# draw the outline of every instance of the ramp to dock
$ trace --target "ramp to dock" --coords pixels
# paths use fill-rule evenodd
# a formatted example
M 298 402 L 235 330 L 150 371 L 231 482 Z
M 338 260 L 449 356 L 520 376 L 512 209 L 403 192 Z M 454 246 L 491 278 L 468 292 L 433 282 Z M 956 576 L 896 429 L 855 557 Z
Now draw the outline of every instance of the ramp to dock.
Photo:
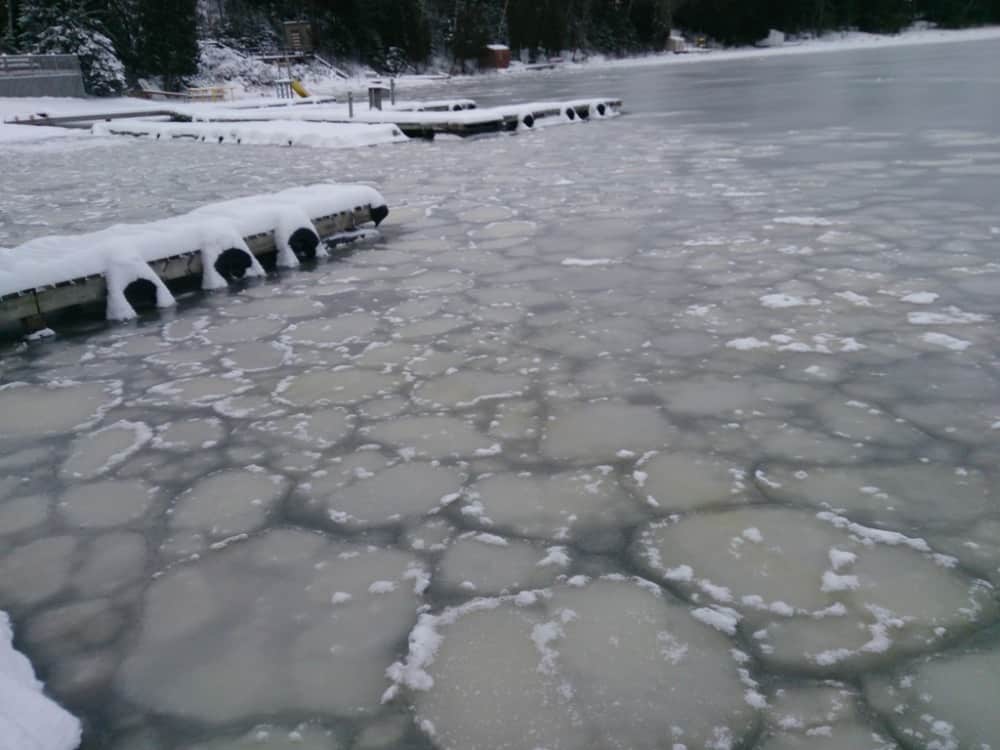
M 259 258 L 274 254 L 277 267 L 295 267 L 300 261 L 323 257 L 327 253 L 321 240 L 369 222 L 380 223 L 389 212 L 383 196 L 370 186 L 348 184 L 320 184 L 208 205 L 184 215 L 140 225 L 115 225 L 91 234 L 43 237 L 13 248 L 0 248 L 0 325 L 21 323 L 30 330 L 43 327 L 46 316 L 78 306 L 104 302 L 107 319 L 120 320 L 136 317 L 136 307 L 168 307 L 175 303 L 169 286 L 185 278 L 200 278 L 202 289 L 218 288 L 247 277 L 264 275 Z

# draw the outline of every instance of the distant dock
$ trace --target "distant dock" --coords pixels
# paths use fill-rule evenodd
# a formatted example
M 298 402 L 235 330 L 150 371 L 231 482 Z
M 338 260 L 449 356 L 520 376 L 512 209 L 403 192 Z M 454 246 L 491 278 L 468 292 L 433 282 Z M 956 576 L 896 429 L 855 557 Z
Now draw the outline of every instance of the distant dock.
M 534 128 L 537 124 L 550 124 L 557 121 L 568 123 L 615 116 L 621 112 L 622 101 L 613 97 L 560 101 L 532 102 L 481 109 L 470 99 L 438 100 L 427 102 L 403 102 L 380 109 L 368 109 L 364 106 L 322 101 L 284 105 L 262 104 L 255 106 L 211 105 L 177 105 L 165 108 L 68 116 L 40 117 L 18 120 L 17 124 L 89 129 L 102 134 L 177 138 L 204 140 L 204 123 L 233 125 L 267 122 L 306 123 L 334 125 L 392 125 L 409 138 L 432 139 L 439 133 L 464 137 Z M 232 142 L 243 142 L 240 138 L 234 137 Z M 190 127 L 177 127 L 183 123 Z
M 613 98 L 594 98 L 562 101 L 531 102 L 480 109 L 473 100 L 444 100 L 425 103 L 402 104 L 381 110 L 355 106 L 352 113 L 346 104 L 325 104 L 287 108 L 246 109 L 206 113 L 195 118 L 193 122 L 226 122 L 264 120 L 295 120 L 317 123 L 346 124 L 350 123 L 393 124 L 408 137 L 431 138 L 440 133 L 464 137 L 491 133 L 510 132 L 521 128 L 530 129 L 546 120 L 582 121 L 620 115 L 623 101 Z M 115 127 L 123 131 L 128 129 L 128 125 L 116 123 Z

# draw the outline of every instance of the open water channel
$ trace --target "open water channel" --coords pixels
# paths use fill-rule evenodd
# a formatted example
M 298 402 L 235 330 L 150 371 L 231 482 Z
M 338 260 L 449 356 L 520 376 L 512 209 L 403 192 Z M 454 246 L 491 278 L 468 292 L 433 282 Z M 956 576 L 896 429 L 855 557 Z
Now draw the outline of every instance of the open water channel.
M 340 151 L 107 140 L 11 147 L 0 153 L 0 244 L 172 215 L 211 201 L 323 180 L 371 182 L 393 209 L 379 238 L 332 261 L 233 291 L 185 298 L 178 310 L 129 325 L 94 325 L 0 354 L 0 603 L 54 696 L 86 720 L 85 748 L 132 750 L 451 748 L 462 749 L 1000 749 L 1000 338 L 1000 43 L 981 43 L 475 80 L 430 92 L 495 102 L 588 95 L 622 96 L 627 116 L 500 137 Z

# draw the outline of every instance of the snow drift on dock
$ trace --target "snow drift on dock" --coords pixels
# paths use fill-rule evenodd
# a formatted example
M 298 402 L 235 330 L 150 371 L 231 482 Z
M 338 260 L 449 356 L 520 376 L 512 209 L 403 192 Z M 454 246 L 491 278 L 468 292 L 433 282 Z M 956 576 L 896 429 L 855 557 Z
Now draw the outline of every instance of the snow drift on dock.
M 95 276 L 104 276 L 108 289 L 108 319 L 128 319 L 135 314 L 125 298 L 124 289 L 136 279 L 144 279 L 155 286 L 157 307 L 170 307 L 175 300 L 149 263 L 188 253 L 201 252 L 203 264 L 203 289 L 223 288 L 227 282 L 217 268 L 216 259 L 233 249 L 244 254 L 247 276 L 262 276 L 265 272 L 247 246 L 245 238 L 274 232 L 279 266 L 295 267 L 298 263 L 288 239 L 299 228 L 315 231 L 313 220 L 366 206 L 383 207 L 386 200 L 372 187 L 350 184 L 318 184 L 275 193 L 210 204 L 183 215 L 141 225 L 115 225 L 94 233 L 71 236 L 53 236 L 36 239 L 14 248 L 0 248 L 0 298 Z M 325 252 L 320 244 L 316 254 Z

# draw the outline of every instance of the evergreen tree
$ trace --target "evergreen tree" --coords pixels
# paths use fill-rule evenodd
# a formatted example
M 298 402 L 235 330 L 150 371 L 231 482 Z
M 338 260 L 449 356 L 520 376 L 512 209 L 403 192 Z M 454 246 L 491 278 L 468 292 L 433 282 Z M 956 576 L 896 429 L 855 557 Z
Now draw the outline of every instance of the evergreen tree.
M 913 5 L 911 0 L 869 0 L 858 3 L 857 25 L 862 31 L 897 33 L 912 22 L 915 17 Z
M 141 72 L 162 76 L 165 89 L 171 90 L 179 87 L 182 77 L 197 72 L 198 51 L 196 29 L 196 0 L 138 0 L 138 11 L 140 33 L 137 66 Z
M 485 43 L 508 42 L 516 54 L 525 50 L 533 60 L 541 50 L 553 56 L 568 48 L 620 54 L 641 50 L 662 50 L 673 26 L 708 35 L 726 44 L 748 44 L 763 38 L 772 27 L 793 33 L 851 27 L 880 32 L 894 32 L 920 18 L 951 27 L 1000 21 L 1000 0 L 201 0 L 201 33 L 218 35 L 238 47 L 277 52 L 283 45 L 282 20 L 303 19 L 313 22 L 322 49 L 335 57 L 355 59 L 393 74 L 418 66 L 435 54 L 448 54 L 459 64 L 479 57 Z M 122 61 L 131 75 L 162 75 L 168 89 L 197 70 L 196 0 L 0 0 L 0 9 L 18 6 L 18 36 L 1 43 L 6 50 L 69 52 L 80 55 L 90 91 L 108 93 L 123 87 Z
M 15 32 L 15 24 L 18 13 L 15 0 L 0 0 L 0 52 L 12 52 L 16 50 L 17 44 Z
M 114 95 L 122 93 L 125 87 L 125 68 L 96 13 L 85 5 L 84 0 L 24 0 L 17 26 L 21 29 L 20 46 L 29 52 L 43 54 L 73 54 L 79 58 L 86 90 L 93 95 Z
M 944 26 L 956 28 L 966 26 L 1000 21 L 1000 0 L 922 0 L 917 3 L 919 10 L 925 19 Z
M 449 47 L 454 58 L 463 68 L 466 60 L 478 58 L 486 44 L 497 41 L 497 35 L 503 24 L 503 7 L 495 0 L 454 0 Z

